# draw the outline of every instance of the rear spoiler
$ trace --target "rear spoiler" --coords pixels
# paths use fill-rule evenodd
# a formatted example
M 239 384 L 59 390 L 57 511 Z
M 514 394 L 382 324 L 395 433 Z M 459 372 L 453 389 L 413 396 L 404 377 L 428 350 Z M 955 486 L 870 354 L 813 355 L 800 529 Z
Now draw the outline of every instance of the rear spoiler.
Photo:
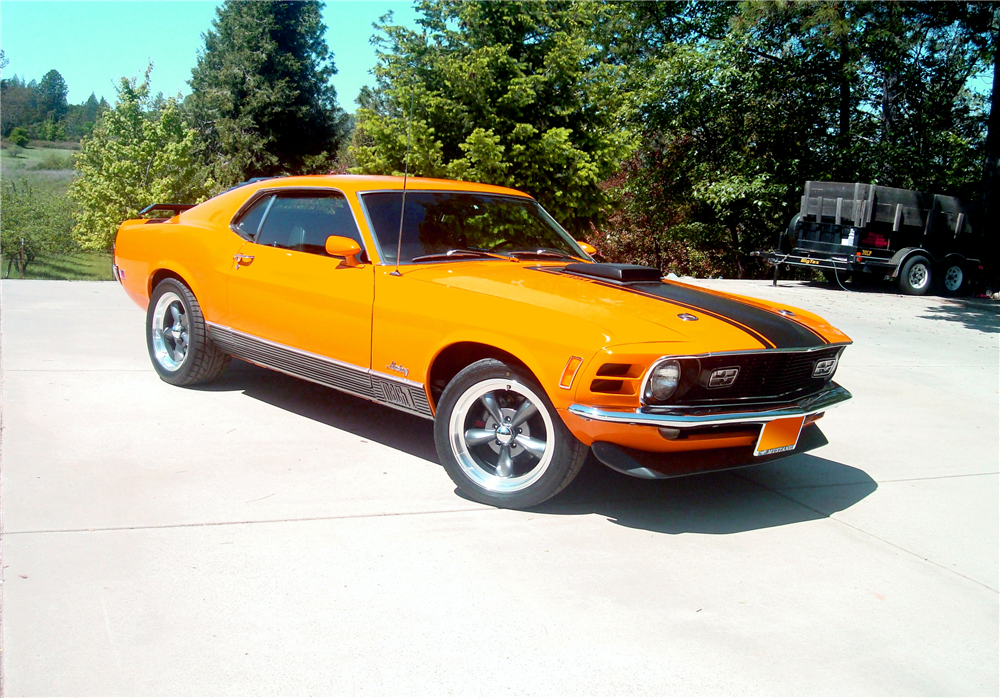
M 148 206 L 139 212 L 138 216 L 142 216 L 154 210 L 160 210 L 169 211 L 176 215 L 184 211 L 186 211 L 196 206 L 196 204 L 159 203 Z

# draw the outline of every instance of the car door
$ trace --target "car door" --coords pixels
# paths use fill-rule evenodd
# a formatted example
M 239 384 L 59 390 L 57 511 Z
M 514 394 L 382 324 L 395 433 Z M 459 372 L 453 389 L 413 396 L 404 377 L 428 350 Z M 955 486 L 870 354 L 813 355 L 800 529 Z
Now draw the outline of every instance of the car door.
M 279 360 L 307 361 L 300 352 L 316 354 L 366 370 L 370 367 L 371 333 L 373 294 L 373 265 L 367 262 L 364 243 L 347 199 L 341 192 L 333 190 L 293 190 L 265 194 L 234 223 L 248 240 L 235 256 L 228 277 L 228 324 L 231 329 L 271 343 Z M 331 235 L 350 237 L 362 248 L 359 265 L 352 266 L 346 260 L 326 255 L 325 240 Z M 289 355 L 289 348 L 300 351 Z

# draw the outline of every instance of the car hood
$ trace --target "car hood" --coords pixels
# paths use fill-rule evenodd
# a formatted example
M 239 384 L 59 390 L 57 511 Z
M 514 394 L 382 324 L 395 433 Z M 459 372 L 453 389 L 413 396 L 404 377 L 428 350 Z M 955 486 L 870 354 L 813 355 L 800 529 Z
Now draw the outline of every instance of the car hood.
M 492 297 L 499 303 L 523 304 L 539 310 L 521 312 L 519 322 L 542 323 L 539 330 L 544 331 L 544 312 L 561 313 L 597 327 L 609 339 L 606 346 L 651 342 L 679 342 L 706 343 L 714 352 L 769 348 L 808 348 L 849 341 L 847 337 L 818 317 L 807 312 L 731 295 L 708 291 L 683 283 L 660 281 L 622 284 L 567 273 L 562 266 L 520 264 L 496 261 L 466 262 L 409 267 L 405 273 L 410 278 Z

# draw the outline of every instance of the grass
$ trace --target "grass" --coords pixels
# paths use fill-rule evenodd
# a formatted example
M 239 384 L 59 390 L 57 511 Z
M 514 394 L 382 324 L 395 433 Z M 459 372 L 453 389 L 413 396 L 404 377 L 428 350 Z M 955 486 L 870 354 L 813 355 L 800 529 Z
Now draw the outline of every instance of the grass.
M 80 252 L 63 255 L 39 257 L 26 268 L 25 279 L 62 280 L 114 280 L 111 269 L 112 261 L 111 254 L 106 252 Z M 7 258 L 0 255 L 0 269 L 5 279 L 7 272 Z M 10 278 L 20 278 L 16 269 L 12 267 Z
M 73 169 L 72 156 L 77 150 L 65 146 L 74 144 L 33 142 L 26 148 L 22 148 L 5 141 L 0 145 L 0 175 L 5 179 L 21 179 L 27 181 L 31 186 L 52 191 L 60 196 L 64 195 L 76 174 Z
M 69 186 L 77 174 L 72 168 L 72 156 L 79 148 L 79 144 L 58 142 L 54 143 L 32 141 L 27 148 L 19 148 L 5 141 L 0 146 L 0 178 L 25 181 L 37 190 L 49 192 L 58 196 L 65 196 Z M 112 260 L 110 253 L 83 251 L 69 254 L 41 256 L 27 266 L 25 279 L 66 280 L 113 280 L 111 269 Z M 7 258 L 0 255 L 0 275 L 7 279 Z M 11 268 L 11 278 L 21 278 L 15 268 Z

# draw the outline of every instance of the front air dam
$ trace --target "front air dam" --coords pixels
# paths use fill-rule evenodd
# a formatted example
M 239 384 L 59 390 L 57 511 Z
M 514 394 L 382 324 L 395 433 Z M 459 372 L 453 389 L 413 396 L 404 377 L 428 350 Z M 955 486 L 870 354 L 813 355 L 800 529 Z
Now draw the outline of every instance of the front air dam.
M 721 449 L 666 453 L 642 451 L 602 441 L 595 441 L 592 445 L 592 451 L 598 460 L 612 469 L 630 476 L 646 479 L 663 479 L 759 465 L 810 451 L 829 444 L 818 425 L 812 424 L 804 427 L 794 450 L 767 456 L 753 456 L 753 446 Z

